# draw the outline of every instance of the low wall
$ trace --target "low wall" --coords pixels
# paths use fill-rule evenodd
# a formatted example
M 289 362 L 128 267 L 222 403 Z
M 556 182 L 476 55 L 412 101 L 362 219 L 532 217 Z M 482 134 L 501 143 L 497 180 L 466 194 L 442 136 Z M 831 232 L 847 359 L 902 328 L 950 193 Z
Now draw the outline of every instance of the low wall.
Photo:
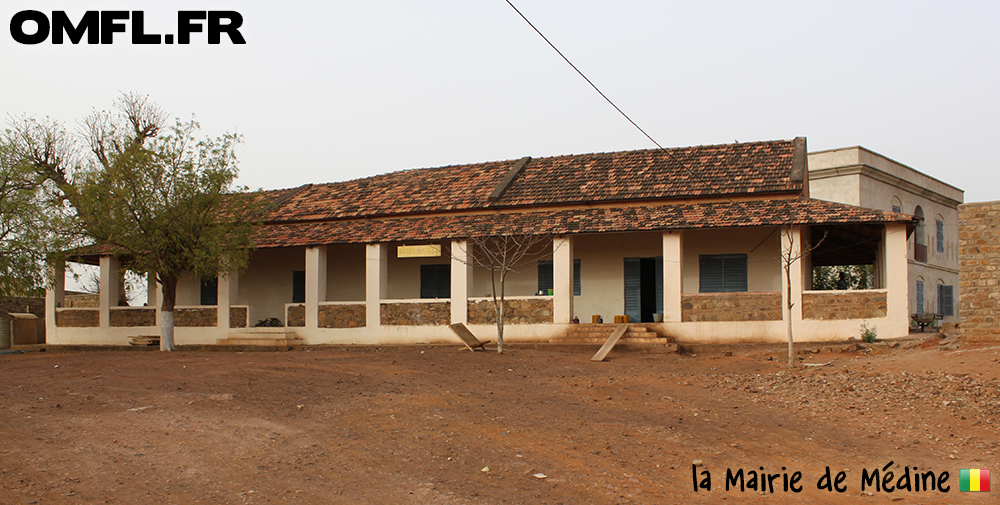
M 156 308 L 111 308 L 109 316 L 111 327 L 152 327 L 156 326 Z
M 286 308 L 286 327 L 305 327 L 305 305 L 288 305 Z
M 553 299 L 549 297 L 541 297 L 537 298 L 504 299 L 504 324 L 536 324 L 553 322 Z M 469 301 L 468 308 L 469 324 L 496 324 L 496 312 L 492 300 L 475 300 Z
M 175 308 L 174 313 L 174 327 L 207 327 L 218 326 L 217 307 L 197 307 L 195 308 Z
M 396 303 L 381 303 L 380 321 L 382 325 L 391 326 L 413 326 L 446 325 L 450 324 L 451 317 L 450 302 L 400 302 Z
M 366 306 L 363 302 L 359 304 L 346 304 L 320 305 L 318 311 L 318 326 L 321 328 L 357 328 L 366 326 Z
M 682 295 L 682 321 L 686 322 L 715 321 L 773 321 L 782 319 L 782 297 L 780 292 L 735 292 L 731 293 L 691 293 Z
M 244 306 L 234 306 L 229 309 L 230 317 L 230 321 L 229 328 L 246 328 L 248 325 L 248 307 Z
M 56 314 L 56 324 L 58 327 L 81 328 L 98 327 L 100 324 L 100 314 L 98 309 L 57 309 Z
M 802 298 L 803 319 L 820 320 L 869 319 L 885 317 L 887 312 L 887 293 L 883 290 L 865 290 L 863 291 L 818 291 L 804 292 Z

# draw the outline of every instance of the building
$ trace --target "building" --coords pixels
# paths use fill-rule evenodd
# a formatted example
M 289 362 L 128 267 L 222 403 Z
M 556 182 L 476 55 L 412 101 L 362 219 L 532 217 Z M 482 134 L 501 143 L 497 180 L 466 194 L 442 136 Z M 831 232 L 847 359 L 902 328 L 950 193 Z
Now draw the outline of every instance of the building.
M 963 204 L 960 208 L 960 219 L 961 227 L 959 232 L 960 254 L 960 308 L 961 320 L 960 329 L 963 342 L 1000 342 L 1000 278 L 1000 271 L 996 270 L 1000 262 L 1000 201 Z
M 543 236 L 551 240 L 551 252 L 508 279 L 506 296 L 513 316 L 504 333 L 509 342 L 543 342 L 571 331 L 574 318 L 587 323 L 595 316 L 624 315 L 680 342 L 784 342 L 790 320 L 798 341 L 822 341 L 857 336 L 862 323 L 876 327 L 881 338 L 908 334 L 906 242 L 915 225 L 911 215 L 810 199 L 805 138 L 790 140 L 522 159 L 402 171 L 356 180 L 268 192 L 274 204 L 256 238 L 257 248 L 245 273 L 211 279 L 182 278 L 178 285 L 175 336 L 177 344 L 213 344 L 266 332 L 293 333 L 309 344 L 368 344 L 446 342 L 454 339 L 443 325 L 463 321 L 481 338 L 495 338 L 495 327 L 489 321 L 490 272 L 470 266 L 474 238 L 505 235 Z M 96 255 L 79 259 L 101 264 L 101 300 L 98 308 L 65 308 L 61 284 L 48 291 L 48 332 L 50 343 L 124 344 L 130 335 L 157 334 L 156 292 L 151 290 L 150 307 L 115 307 L 117 259 Z M 875 264 L 876 289 L 857 291 L 811 291 L 812 265 Z M 250 328 L 255 321 L 275 317 L 283 328 Z M 786 276 L 782 253 L 794 259 Z
M 907 243 L 908 283 L 908 311 L 912 314 L 931 312 L 938 314 L 946 322 L 958 322 L 959 250 L 959 206 L 964 201 L 964 191 L 863 147 L 857 146 L 809 153 L 810 195 L 815 198 L 875 209 L 911 214 L 919 220 L 915 232 Z

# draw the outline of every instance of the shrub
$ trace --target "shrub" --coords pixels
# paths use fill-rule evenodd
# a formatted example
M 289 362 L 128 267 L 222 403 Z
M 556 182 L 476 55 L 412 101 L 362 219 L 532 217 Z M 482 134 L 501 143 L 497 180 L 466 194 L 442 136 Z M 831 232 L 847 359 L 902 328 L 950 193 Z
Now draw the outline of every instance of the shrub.
M 868 326 L 868 323 L 863 323 L 860 330 L 860 335 L 862 340 L 867 343 L 875 342 L 877 335 L 877 328 Z

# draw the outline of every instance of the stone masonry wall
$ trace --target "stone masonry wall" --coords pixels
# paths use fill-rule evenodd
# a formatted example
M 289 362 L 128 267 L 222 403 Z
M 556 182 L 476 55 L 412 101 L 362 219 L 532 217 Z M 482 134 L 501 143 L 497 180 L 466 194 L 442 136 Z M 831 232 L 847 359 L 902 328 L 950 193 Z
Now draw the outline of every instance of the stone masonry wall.
M 100 323 L 100 316 L 98 310 L 75 309 L 62 309 L 56 311 L 56 325 L 60 327 L 99 327 Z
M 217 325 L 217 307 L 205 307 L 203 308 L 175 308 L 174 313 L 174 323 L 175 327 L 209 327 Z
M 286 327 L 305 327 L 305 305 L 292 305 L 287 308 L 286 321 Z
M 782 319 L 781 292 L 735 292 L 733 293 L 712 293 L 682 294 L 682 321 L 688 322 L 703 321 L 765 321 Z
M 318 326 L 322 328 L 353 328 L 366 326 L 366 304 L 351 304 L 349 305 L 320 305 L 318 315 Z
M 887 312 L 887 296 L 886 292 L 862 291 L 831 291 L 819 293 L 803 293 L 803 319 L 824 320 L 867 319 L 885 317 Z
M 1000 340 L 1000 270 L 1000 201 L 964 204 L 959 207 L 959 260 L 960 266 L 958 294 L 961 338 L 963 342 L 996 342 Z
M 230 328 L 243 328 L 247 327 L 248 311 L 248 307 L 230 307 Z
M 504 305 L 504 324 L 536 324 L 553 322 L 553 298 L 530 298 L 528 299 L 506 299 Z M 496 312 L 492 300 L 469 301 L 468 316 L 470 324 L 496 324 Z
M 147 327 L 156 326 L 156 308 L 141 308 L 121 309 L 111 308 L 110 315 L 110 327 Z
M 380 320 L 382 325 L 416 326 L 429 325 L 449 325 L 451 319 L 450 302 L 408 302 L 404 303 L 385 303 L 381 304 Z

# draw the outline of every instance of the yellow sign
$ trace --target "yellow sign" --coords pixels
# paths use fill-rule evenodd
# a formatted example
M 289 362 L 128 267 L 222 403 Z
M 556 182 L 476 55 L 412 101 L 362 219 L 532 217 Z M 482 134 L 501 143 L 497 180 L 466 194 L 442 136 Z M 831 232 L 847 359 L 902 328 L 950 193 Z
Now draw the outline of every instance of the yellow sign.
M 429 245 L 419 245 L 405 246 L 407 245 L 398 246 L 397 251 L 397 257 L 400 258 L 423 257 L 441 257 L 441 244 L 431 244 Z

